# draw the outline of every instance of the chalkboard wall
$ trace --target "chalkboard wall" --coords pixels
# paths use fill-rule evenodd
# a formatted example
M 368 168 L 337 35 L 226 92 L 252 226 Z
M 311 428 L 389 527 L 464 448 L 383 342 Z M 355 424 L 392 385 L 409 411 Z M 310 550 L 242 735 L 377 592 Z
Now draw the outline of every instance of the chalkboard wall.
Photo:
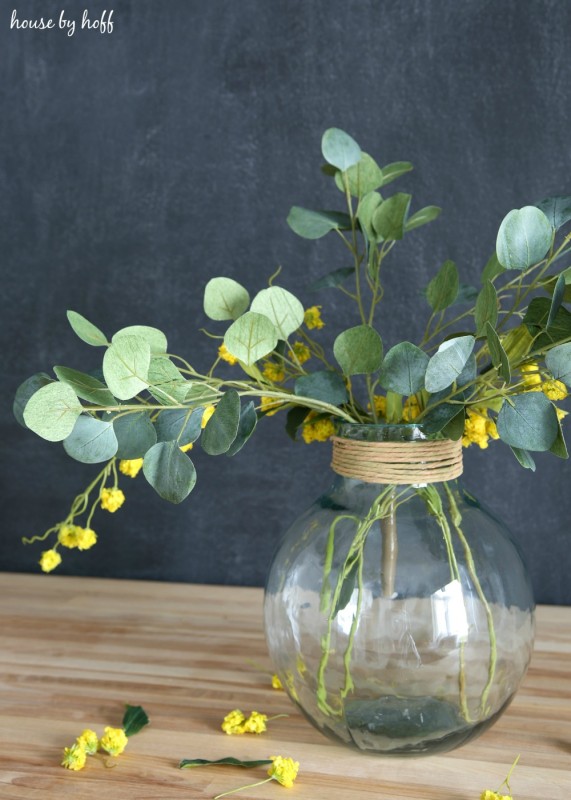
M 186 353 L 202 368 L 212 363 L 213 342 L 197 331 L 209 323 L 202 312 L 202 290 L 209 276 L 229 274 L 256 292 L 280 264 L 282 285 L 300 294 L 306 303 L 324 303 L 328 334 L 356 322 L 341 293 L 312 295 L 304 289 L 310 279 L 346 263 L 338 241 L 309 242 L 295 237 L 284 222 L 291 204 L 328 208 L 339 201 L 337 190 L 320 174 L 322 130 L 335 125 L 348 131 L 382 163 L 410 159 L 416 168 L 400 185 L 414 194 L 414 208 L 433 203 L 445 209 L 439 221 L 412 234 L 395 252 L 386 275 L 387 306 L 379 325 L 386 345 L 418 337 L 425 320 L 418 311 L 419 293 L 446 257 L 455 260 L 465 283 L 474 283 L 493 248 L 498 225 L 506 212 L 551 194 L 571 194 L 569 87 L 571 83 L 571 4 L 554 0 L 269 0 L 138 0 L 110 3 L 0 2 L 0 237 L 2 326 L 1 509 L 0 569 L 35 572 L 41 547 L 22 547 L 21 536 L 37 534 L 65 515 L 71 497 L 89 482 L 96 468 L 71 462 L 61 449 L 25 432 L 11 418 L 11 395 L 26 376 L 57 364 L 86 369 L 96 367 L 96 352 L 76 339 L 67 325 L 65 309 L 76 309 L 109 333 L 136 322 L 168 331 L 171 351 Z M 329 445 L 292 443 L 275 419 L 265 421 L 238 461 L 196 453 L 199 481 L 190 499 L 176 508 L 160 500 L 141 477 L 126 481 L 127 503 L 115 516 L 101 512 L 94 522 L 101 540 L 90 553 L 67 551 L 60 573 L 261 585 L 281 530 L 328 485 Z M 571 466 L 552 457 L 539 456 L 537 474 L 522 470 L 502 444 L 494 444 L 486 451 L 466 452 L 466 485 L 511 525 L 529 562 L 539 602 L 570 603 Z M 72 37 L 64 30 L 9 29 L 14 7 L 20 19 L 58 18 L 63 7 L 77 25 Z M 113 9 L 113 32 L 80 29 L 84 8 L 92 20 Z

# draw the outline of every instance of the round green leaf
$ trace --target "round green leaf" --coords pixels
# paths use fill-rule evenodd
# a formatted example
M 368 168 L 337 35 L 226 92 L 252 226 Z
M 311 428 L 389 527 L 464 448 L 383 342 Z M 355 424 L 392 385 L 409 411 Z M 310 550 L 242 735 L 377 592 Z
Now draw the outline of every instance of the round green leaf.
M 113 419 L 113 426 L 118 442 L 117 457 L 129 460 L 143 457 L 146 453 L 157 441 L 157 434 L 148 412 L 143 411 L 117 415 Z
M 164 356 L 155 356 L 151 358 L 148 374 L 148 388 L 153 397 L 160 403 L 165 405 L 181 403 L 184 403 L 191 384 L 187 381 L 168 357 Z
M 258 360 L 268 355 L 274 350 L 278 342 L 278 331 L 268 317 L 260 313 L 249 311 L 244 314 L 229 327 L 224 337 L 224 343 L 230 353 L 248 366 L 252 365 Z
M 115 406 L 116 402 L 114 397 L 105 384 L 90 375 L 78 371 L 73 369 L 59 366 L 55 366 L 53 369 L 59 381 L 68 385 L 74 390 L 77 396 L 93 404 L 101 406 Z
M 321 238 L 332 230 L 345 230 L 351 228 L 351 221 L 349 215 L 341 212 L 329 211 L 316 211 L 296 206 L 292 206 L 287 218 L 287 222 L 290 228 L 300 237 L 312 240 Z
M 181 451 L 177 443 L 173 441 L 156 443 L 144 456 L 143 472 L 148 482 L 162 498 L 172 503 L 177 504 L 183 501 L 193 489 L 196 482 L 196 471 L 193 463 L 188 456 Z
M 201 441 L 203 450 L 210 455 L 219 455 L 228 452 L 238 433 L 240 418 L 240 399 L 238 394 L 233 388 L 224 393 L 217 406 L 215 411 L 203 431 Z
M 403 193 L 396 193 L 381 203 L 374 213 L 372 221 L 374 229 L 379 236 L 386 240 L 399 240 L 403 238 L 405 222 L 407 218 L 411 200 L 411 195 Z
M 447 260 L 443 264 L 436 275 L 429 283 L 426 290 L 426 296 L 429 304 L 434 312 L 443 311 L 454 303 L 458 295 L 459 289 L 459 279 L 457 267 L 453 261 Z
M 420 391 L 424 386 L 424 379 L 429 359 L 428 355 L 414 344 L 407 342 L 401 342 L 388 351 L 382 365 L 379 379 L 381 386 L 386 389 L 401 395 L 408 396 Z
M 16 392 L 13 404 L 13 412 L 16 419 L 21 426 L 27 427 L 24 420 L 24 410 L 30 398 L 41 388 L 53 382 L 53 380 L 47 373 L 37 373 L 24 381 L 19 387 Z
M 475 307 L 475 317 L 477 336 L 485 335 L 486 331 L 486 324 L 489 323 L 494 329 L 496 324 L 498 316 L 498 302 L 496 290 L 493 284 L 489 281 L 485 281 L 478 296 Z
M 379 237 L 373 226 L 373 218 L 375 213 L 382 201 L 381 195 L 377 192 L 371 192 L 362 198 L 359 204 L 357 212 L 358 219 L 362 229 L 370 242 L 376 242 Z
M 259 292 L 253 300 L 251 308 L 252 312 L 265 315 L 273 323 L 280 339 L 285 340 L 302 325 L 304 318 L 304 309 L 302 303 L 290 292 L 280 287 L 272 286 Z
M 60 441 L 66 439 L 73 429 L 77 418 L 82 412 L 82 407 L 73 389 L 65 384 L 54 382 L 39 389 L 28 401 L 24 409 L 23 416 L 26 427 L 48 441 Z
M 439 217 L 441 213 L 441 208 L 434 206 L 428 206 L 421 209 L 408 218 L 405 224 L 404 231 L 409 232 L 432 221 L 433 221 Z
M 497 257 L 501 265 L 508 269 L 524 270 L 540 261 L 547 253 L 551 245 L 553 233 L 553 229 L 546 215 L 540 210 L 533 206 L 527 206 L 521 209 L 510 211 L 501 223 L 496 242 Z
M 551 373 L 555 379 L 563 381 L 569 387 L 571 387 L 571 343 L 566 343 L 555 347 L 548 352 L 545 358 L 547 368 Z
M 431 393 L 439 392 L 448 387 L 455 381 L 462 372 L 471 354 L 475 344 L 474 336 L 461 336 L 442 343 L 430 360 L 426 369 L 425 380 L 425 388 Z
M 90 464 L 107 461 L 117 453 L 118 443 L 111 421 L 104 421 L 82 414 L 77 420 L 71 434 L 64 440 L 64 448 L 67 454 L 79 462 Z
M 514 448 L 531 451 L 546 451 L 550 449 L 557 437 L 559 428 L 556 411 L 553 405 L 542 392 L 530 392 L 523 394 L 517 395 L 505 400 L 498 415 L 497 427 L 500 438 L 507 444 Z
M 80 314 L 71 310 L 67 310 L 67 316 L 68 320 L 73 330 L 81 340 L 92 346 L 107 346 L 108 342 L 106 337 L 103 332 Z
M 114 343 L 126 337 L 136 337 L 147 342 L 153 355 L 159 355 L 167 352 L 168 346 L 167 338 L 163 332 L 156 328 L 147 326 L 134 325 L 122 329 L 113 335 L 112 342 Z
M 413 170 L 413 165 L 409 162 L 394 162 L 382 167 L 383 179 L 383 187 L 403 175 Z
M 247 310 L 250 300 L 249 294 L 243 286 L 231 278 L 221 277 L 214 277 L 206 284 L 204 295 L 204 311 L 209 318 L 216 321 L 235 320 Z
M 546 215 L 553 228 L 557 230 L 571 220 L 571 196 L 557 196 L 544 199 L 535 205 Z
M 334 406 L 339 406 L 346 402 L 348 398 L 347 390 L 344 382 L 341 376 L 336 372 L 329 370 L 325 370 L 312 373 L 301 377 L 296 380 L 294 386 L 294 391 L 297 396 L 304 397 L 328 403 Z
M 335 339 L 333 348 L 335 357 L 345 375 L 369 374 L 379 369 L 381 365 L 383 352 L 381 336 L 370 325 L 360 325 L 344 331 Z
M 193 410 L 187 409 L 176 409 L 161 411 L 156 422 L 156 427 L 157 439 L 160 441 L 177 441 L 180 447 L 196 441 L 200 435 L 203 412 L 203 408 L 198 408 Z
M 328 163 L 343 171 L 347 170 L 354 165 L 358 163 L 361 158 L 362 152 L 356 141 L 349 135 L 343 131 L 337 128 L 330 128 L 323 134 L 321 146 L 323 156 Z
M 254 402 L 250 400 L 241 410 L 240 415 L 240 419 L 237 436 L 226 453 L 227 456 L 232 456 L 236 454 L 241 450 L 253 433 L 256 427 L 258 418 L 255 409 Z
M 105 381 L 115 397 L 121 400 L 126 400 L 133 397 L 148 386 L 148 374 L 151 358 L 151 348 L 146 340 L 137 336 L 125 336 L 112 343 L 105 353 L 103 360 L 103 370 Z
M 373 158 L 363 151 L 360 160 L 346 171 L 345 178 L 348 184 L 351 195 L 360 198 L 380 187 L 383 183 L 383 174 L 381 169 Z M 336 172 L 335 177 L 335 183 L 340 191 L 345 192 L 345 184 L 342 172 Z

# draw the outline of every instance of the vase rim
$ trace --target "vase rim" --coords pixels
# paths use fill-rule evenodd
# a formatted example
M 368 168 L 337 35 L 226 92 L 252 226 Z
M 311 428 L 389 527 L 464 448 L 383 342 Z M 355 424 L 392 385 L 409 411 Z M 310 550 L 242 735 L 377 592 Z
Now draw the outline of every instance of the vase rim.
M 424 440 L 432 437 L 424 432 L 422 425 L 414 422 L 398 423 L 355 423 L 341 422 L 338 427 L 337 435 L 342 438 L 370 441 L 387 441 L 400 442 Z

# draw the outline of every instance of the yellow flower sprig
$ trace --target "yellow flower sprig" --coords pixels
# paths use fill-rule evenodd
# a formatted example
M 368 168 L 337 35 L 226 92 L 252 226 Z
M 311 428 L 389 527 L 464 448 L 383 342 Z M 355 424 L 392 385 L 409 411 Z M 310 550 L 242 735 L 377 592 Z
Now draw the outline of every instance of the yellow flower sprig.
M 260 734 L 267 730 L 266 722 L 274 720 L 283 717 L 288 717 L 288 714 L 279 714 L 271 717 L 253 710 L 248 717 L 239 709 L 234 709 L 225 716 L 220 728 L 228 735 L 239 735 L 249 733 Z
M 69 747 L 64 748 L 61 766 L 69 770 L 78 771 L 85 767 L 88 756 L 93 756 L 99 751 L 104 751 L 115 758 L 123 753 L 129 741 L 129 737 L 140 731 L 149 721 L 147 714 L 141 706 L 133 706 L 127 705 L 121 728 L 105 727 L 103 736 L 98 738 L 97 733 L 91 729 L 85 729 L 76 739 L 75 743 Z
M 511 767 L 506 778 L 496 791 L 486 790 L 481 794 L 480 800 L 513 800 L 509 781 L 514 770 L 520 759 L 520 755 L 518 755 Z M 501 794 L 502 786 L 506 786 L 509 793 L 508 795 Z
M 253 768 L 270 765 L 267 771 L 268 778 L 224 792 L 215 796 L 213 800 L 218 800 L 223 797 L 268 783 L 273 780 L 287 788 L 291 788 L 297 777 L 300 764 L 289 757 L 279 756 L 269 756 L 269 758 L 255 761 L 245 761 L 230 757 L 222 758 L 217 760 L 193 759 L 184 759 L 179 764 L 179 768 L 187 769 L 205 766 L 237 766 L 245 768 Z

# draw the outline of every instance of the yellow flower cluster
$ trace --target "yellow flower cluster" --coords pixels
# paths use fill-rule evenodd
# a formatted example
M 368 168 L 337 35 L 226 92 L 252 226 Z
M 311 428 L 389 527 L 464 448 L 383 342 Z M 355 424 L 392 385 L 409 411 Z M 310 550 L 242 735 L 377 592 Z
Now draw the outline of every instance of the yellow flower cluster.
M 537 363 L 533 361 L 521 366 L 522 379 L 524 386 L 524 390 L 528 392 L 533 391 L 542 391 L 551 401 L 558 401 L 566 399 L 569 394 L 565 385 L 562 381 L 555 379 L 544 381 L 541 376 L 539 366 Z
M 119 464 L 119 469 L 121 473 L 129 477 L 134 478 L 138 475 L 143 466 L 143 458 L 137 458 L 139 459 L 121 460 Z
M 487 409 L 483 408 L 468 408 L 462 440 L 463 447 L 468 447 L 472 444 L 476 444 L 482 449 L 486 449 L 490 438 L 495 439 L 499 438 L 495 422 L 487 417 Z
M 220 359 L 230 364 L 231 365 L 235 365 L 239 360 L 229 352 L 225 344 L 223 342 L 218 349 L 218 355 Z
M 313 419 L 314 416 L 313 411 L 307 418 L 303 425 L 301 433 L 303 439 L 306 444 L 316 441 L 321 442 L 327 441 L 335 432 L 335 426 L 333 422 L 330 418 Z
M 272 361 L 265 361 L 263 368 L 263 375 L 269 380 L 277 383 L 282 382 L 285 378 L 285 371 L 282 365 Z
M 125 501 L 125 496 L 121 489 L 115 488 L 105 488 L 101 490 L 100 500 L 101 508 L 110 512 L 113 513 L 121 507 Z
M 405 402 L 403 408 L 403 420 L 407 422 L 411 422 L 419 416 L 421 410 L 419 404 L 417 397 L 415 395 L 411 395 Z
M 262 396 L 260 399 L 260 405 L 261 411 L 265 413 L 267 417 L 268 416 L 272 416 L 278 412 L 283 403 L 283 401 L 279 399 L 270 397 Z
M 273 688 L 277 690 L 283 690 L 283 685 L 278 675 L 274 674 L 275 675 L 272 675 L 271 683 Z
M 70 549 L 76 548 L 80 550 L 88 550 L 97 543 L 97 534 L 90 528 L 84 528 L 71 524 L 66 524 L 61 526 L 58 533 L 58 542 L 63 546 Z
M 313 306 L 305 310 L 304 317 L 304 323 L 308 329 L 319 329 L 324 328 L 325 324 L 321 318 L 321 310 L 322 306 Z
M 266 731 L 266 723 L 268 716 L 253 710 L 247 718 L 240 709 L 235 709 L 225 716 L 221 726 L 222 730 L 229 735 L 237 734 L 252 733 L 258 734 Z
M 480 800 L 512 800 L 512 795 L 500 795 L 499 793 L 487 790 L 482 793 Z
M 99 740 L 95 731 L 86 728 L 77 738 L 75 743 L 70 747 L 65 747 L 61 764 L 64 768 L 76 771 L 83 769 L 86 763 L 87 756 L 96 754 L 99 749 L 103 750 L 113 756 L 118 756 L 122 754 L 128 742 L 128 738 L 122 728 L 105 727 L 103 737 Z
M 62 560 L 60 555 L 55 549 L 52 549 L 42 552 L 41 557 L 39 563 L 41 568 L 43 572 L 48 573 L 52 571 L 60 564 Z
M 210 405 L 205 407 L 201 420 L 201 427 L 203 430 L 214 413 L 215 409 L 215 405 Z
M 193 442 L 189 443 L 180 447 L 181 452 L 185 453 L 193 449 Z
M 299 762 L 293 760 L 292 758 L 279 756 L 269 756 L 273 763 L 268 770 L 268 774 L 270 778 L 274 779 L 286 788 L 292 787 L 299 771 Z
M 308 361 L 311 357 L 311 352 L 308 346 L 302 342 L 298 341 L 293 344 L 293 346 L 290 355 L 293 359 L 298 361 L 301 366 Z

